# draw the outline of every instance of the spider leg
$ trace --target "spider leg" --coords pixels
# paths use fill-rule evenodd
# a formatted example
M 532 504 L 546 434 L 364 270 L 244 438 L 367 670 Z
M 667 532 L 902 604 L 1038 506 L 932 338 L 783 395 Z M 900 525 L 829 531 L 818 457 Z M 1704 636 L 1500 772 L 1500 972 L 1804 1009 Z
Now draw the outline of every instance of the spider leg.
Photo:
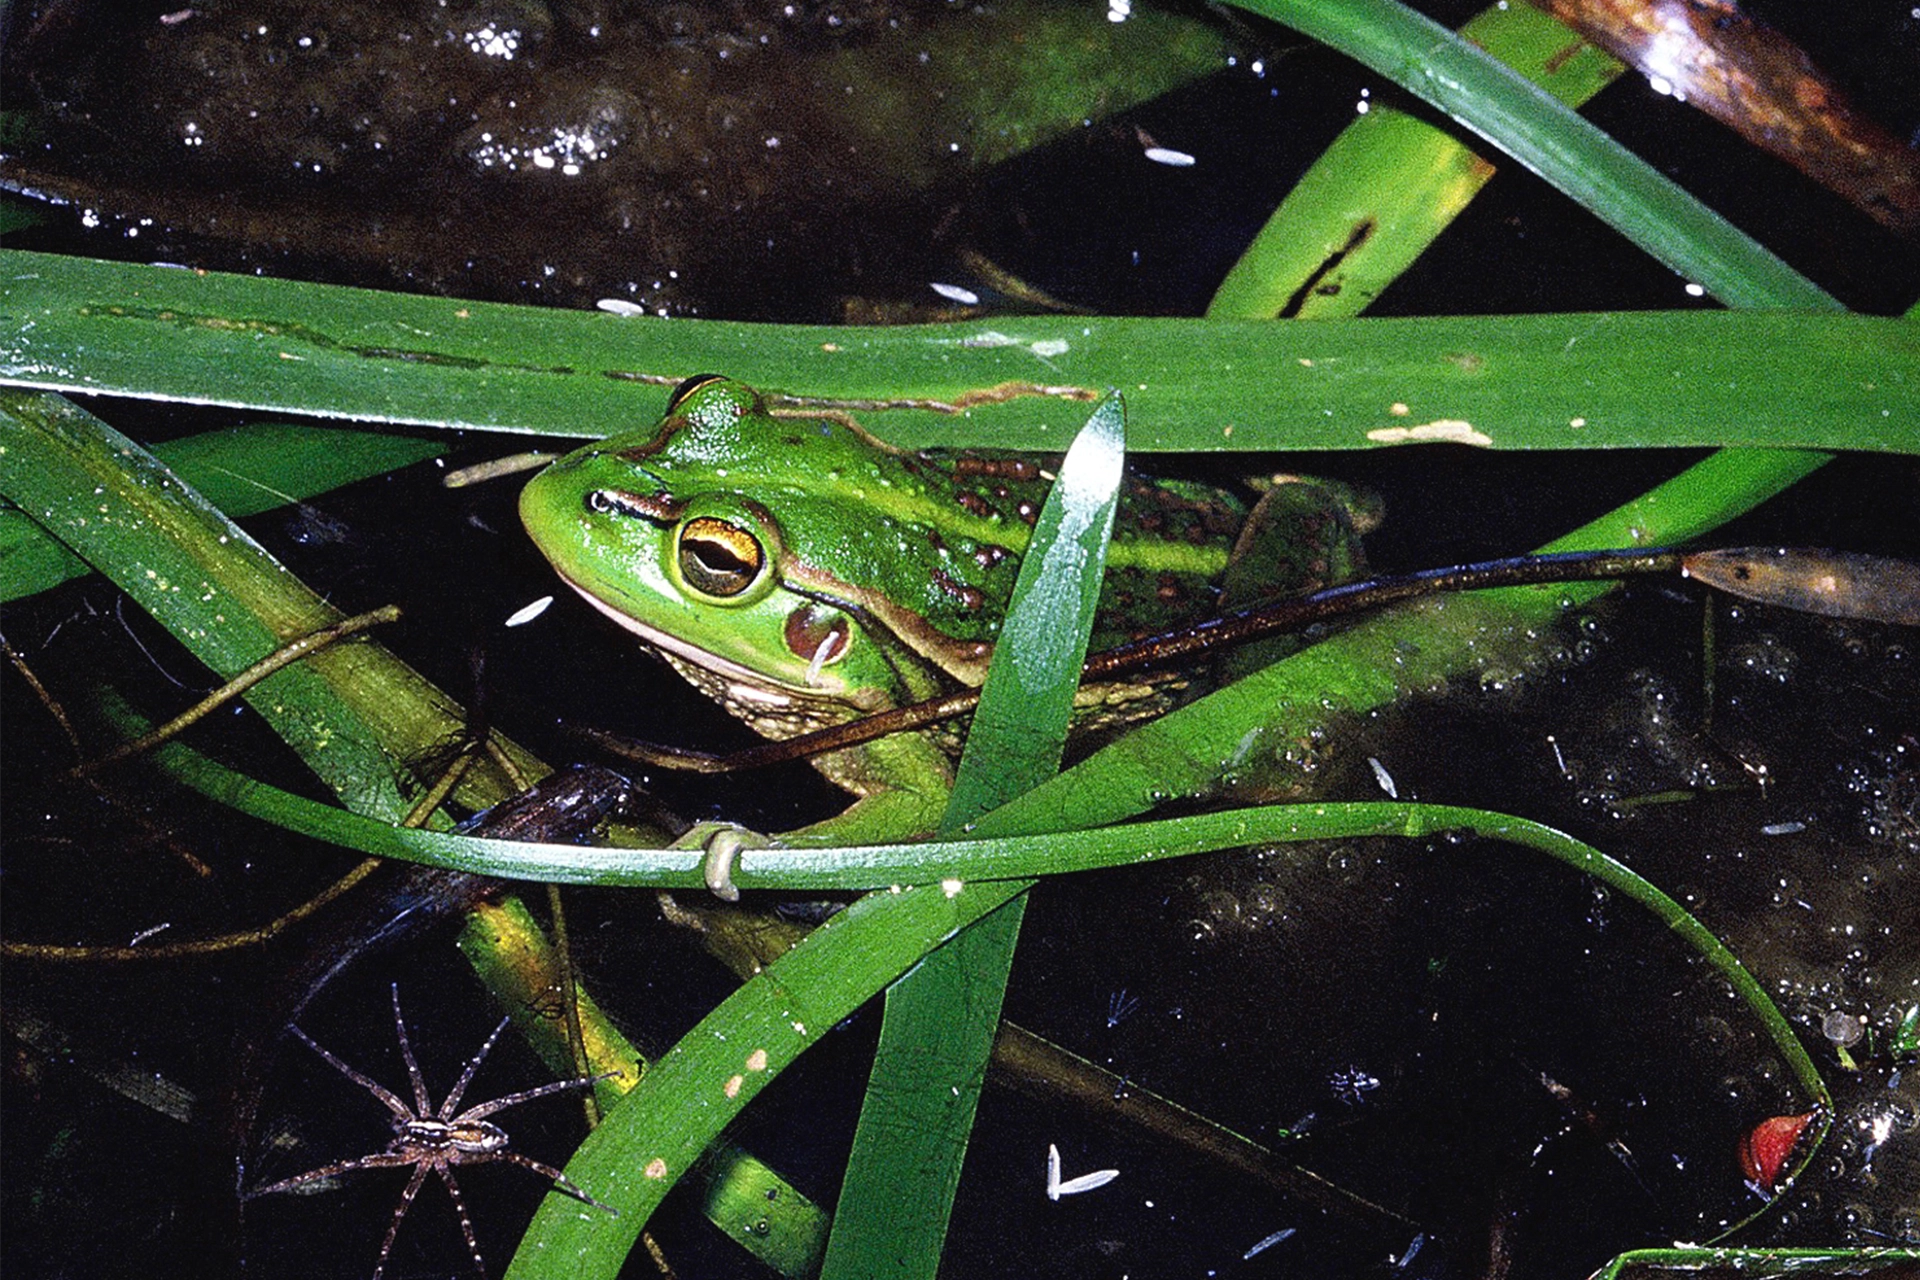
M 619 1217 L 619 1210 L 595 1198 L 565 1176 L 560 1170 L 525 1155 L 508 1150 L 492 1153 L 488 1159 L 505 1161 L 534 1171 L 551 1180 L 555 1190 Z
M 244 1198 L 249 1199 L 287 1190 L 317 1180 L 360 1169 L 396 1167 L 418 1163 L 413 1157 L 402 1153 L 388 1151 L 336 1162 L 246 1192 Z
M 510 1094 L 473 1107 L 460 1115 L 456 1122 L 478 1120 L 511 1106 L 562 1091 L 587 1087 L 620 1074 L 616 1071 L 547 1084 Z M 460 1096 L 457 1089 L 449 1098 L 449 1104 Z
M 457 1104 L 483 1061 L 509 1024 L 510 1018 L 503 1017 L 492 1033 L 468 1062 L 462 1074 L 442 1104 L 436 1118 L 445 1121 L 451 1117 Z M 427 1114 L 423 1103 L 422 1115 Z
M 373 1095 L 398 1118 L 408 1120 L 416 1118 L 416 1114 L 395 1094 L 356 1069 L 316 1042 L 297 1026 L 289 1026 L 288 1030 L 338 1071 Z
M 425 1162 L 417 1162 L 412 1177 L 403 1192 L 379 1253 L 372 1280 L 380 1280 L 388 1260 L 400 1226 L 425 1178 L 430 1165 Z
M 408 1119 L 429 1117 L 435 1114 L 421 1073 L 411 1047 L 401 1012 L 396 983 L 391 986 L 391 997 L 398 1041 L 401 1049 L 417 1105 L 416 1109 L 406 1114 Z
M 486 1280 L 486 1269 L 473 1226 L 463 1197 L 451 1168 L 445 1164 L 437 1164 L 435 1168 L 446 1185 L 457 1211 L 465 1239 L 477 1271 L 482 1280 Z

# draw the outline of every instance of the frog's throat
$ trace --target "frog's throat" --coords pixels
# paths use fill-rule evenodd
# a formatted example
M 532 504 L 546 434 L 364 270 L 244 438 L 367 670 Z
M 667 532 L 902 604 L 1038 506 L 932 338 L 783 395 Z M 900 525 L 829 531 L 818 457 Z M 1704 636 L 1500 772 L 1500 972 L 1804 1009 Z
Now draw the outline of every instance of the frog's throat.
M 799 684 L 781 680 L 703 649 L 623 613 L 562 573 L 561 579 L 585 599 L 590 605 L 664 654 L 680 660 L 674 664 L 691 682 L 707 687 L 686 672 L 686 665 L 714 674 L 729 691 L 729 698 L 764 704 L 767 713 L 777 715 L 795 710 L 795 704 L 829 704 L 843 710 L 832 722 L 852 717 L 858 707 L 845 682 L 824 672 L 816 673 L 813 684 Z M 757 719 L 741 709 L 742 718 Z

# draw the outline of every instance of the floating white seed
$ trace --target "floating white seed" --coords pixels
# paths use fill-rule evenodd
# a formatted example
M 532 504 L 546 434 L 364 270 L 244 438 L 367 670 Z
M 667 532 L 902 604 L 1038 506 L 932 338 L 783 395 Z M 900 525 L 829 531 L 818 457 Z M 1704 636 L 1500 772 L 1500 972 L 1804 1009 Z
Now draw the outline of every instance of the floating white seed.
M 521 626 L 532 621 L 544 613 L 553 604 L 554 598 L 551 594 L 541 597 L 524 606 L 508 617 L 504 625 L 509 628 Z
M 1249 1248 L 1243 1255 L 1243 1261 L 1250 1260 L 1262 1252 L 1285 1240 L 1295 1233 L 1295 1228 L 1290 1227 L 1281 1229 L 1265 1237 Z
M 976 293 L 962 286 L 938 282 L 930 282 L 930 286 L 934 292 L 947 299 L 965 306 L 979 305 L 980 299 Z
M 1082 1193 L 1108 1184 L 1120 1176 L 1120 1171 L 1116 1169 L 1108 1169 L 1094 1172 L 1071 1179 L 1062 1183 L 1055 1198 Z
M 1049 1201 L 1057 1201 L 1065 1196 L 1078 1194 L 1104 1186 L 1118 1178 L 1120 1170 L 1114 1169 L 1102 1170 L 1061 1181 L 1061 1160 L 1057 1145 L 1050 1143 L 1048 1151 L 1046 1193 Z

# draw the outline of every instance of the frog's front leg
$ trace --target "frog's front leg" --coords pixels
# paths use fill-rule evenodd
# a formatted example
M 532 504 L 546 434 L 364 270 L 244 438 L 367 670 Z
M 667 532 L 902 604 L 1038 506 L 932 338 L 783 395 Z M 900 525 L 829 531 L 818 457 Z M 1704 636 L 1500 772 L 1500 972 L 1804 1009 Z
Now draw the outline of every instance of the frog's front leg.
M 814 762 L 824 775 L 859 798 L 840 814 L 781 836 L 784 843 L 799 845 L 839 845 L 889 843 L 931 835 L 938 826 L 951 796 L 954 777 L 952 761 L 930 734 L 917 732 L 893 734 L 866 744 L 823 756 Z

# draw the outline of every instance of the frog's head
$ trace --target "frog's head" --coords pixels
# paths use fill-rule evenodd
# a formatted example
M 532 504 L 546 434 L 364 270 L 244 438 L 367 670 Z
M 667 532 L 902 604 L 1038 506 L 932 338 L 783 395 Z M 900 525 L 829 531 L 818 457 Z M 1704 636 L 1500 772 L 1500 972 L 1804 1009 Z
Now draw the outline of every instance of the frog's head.
M 608 438 L 559 459 L 526 486 L 519 507 L 528 532 L 562 577 L 596 607 L 678 662 L 683 671 L 751 720 L 774 720 L 797 700 L 869 711 L 925 695 L 940 683 L 937 671 L 964 680 L 985 663 L 988 644 L 933 624 L 894 583 L 917 575 L 901 561 L 909 540 L 896 524 L 876 515 L 871 496 L 901 486 L 898 457 L 842 422 L 774 416 L 753 389 L 726 379 L 702 376 L 680 385 L 657 428 Z

